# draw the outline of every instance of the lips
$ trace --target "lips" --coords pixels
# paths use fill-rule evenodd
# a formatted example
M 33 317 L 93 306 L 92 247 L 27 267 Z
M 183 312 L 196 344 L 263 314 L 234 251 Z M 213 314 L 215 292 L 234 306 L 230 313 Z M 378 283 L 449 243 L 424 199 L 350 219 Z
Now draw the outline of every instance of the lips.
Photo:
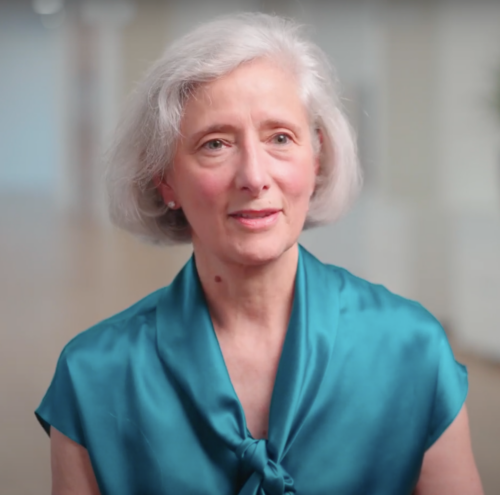
M 230 214 L 230 216 L 241 218 L 255 219 L 269 217 L 267 216 L 273 215 L 279 212 L 281 210 L 273 209 L 266 209 L 264 210 L 244 210 L 235 212 Z
M 277 209 L 264 209 L 262 210 L 242 210 L 233 212 L 229 215 L 241 228 L 255 232 L 264 231 L 274 226 L 278 220 L 281 210 Z

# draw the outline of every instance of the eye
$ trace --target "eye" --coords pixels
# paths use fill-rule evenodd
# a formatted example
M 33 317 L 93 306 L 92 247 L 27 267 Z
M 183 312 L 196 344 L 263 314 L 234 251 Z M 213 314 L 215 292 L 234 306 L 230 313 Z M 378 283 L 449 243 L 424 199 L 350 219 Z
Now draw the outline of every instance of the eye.
M 213 150 L 213 151 L 222 149 L 224 145 L 223 141 L 219 139 L 212 139 L 214 140 L 210 140 L 203 144 L 203 147 L 209 150 Z
M 274 136 L 273 137 L 273 141 L 277 144 L 278 144 L 282 145 L 287 144 L 290 142 L 290 138 L 287 134 L 281 133 Z

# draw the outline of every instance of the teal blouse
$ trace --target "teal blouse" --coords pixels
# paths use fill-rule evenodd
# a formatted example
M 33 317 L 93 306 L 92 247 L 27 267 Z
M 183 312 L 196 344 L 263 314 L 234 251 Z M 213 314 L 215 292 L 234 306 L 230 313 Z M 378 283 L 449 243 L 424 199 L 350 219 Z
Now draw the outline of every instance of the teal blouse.
M 418 479 L 424 453 L 452 422 L 464 403 L 468 388 L 466 368 L 455 361 L 445 334 L 437 320 L 419 304 L 396 295 L 335 266 L 323 264 L 301 246 L 296 278 L 293 307 L 271 401 L 268 440 L 254 439 L 247 428 L 243 409 L 233 388 L 213 328 L 193 257 L 169 286 L 156 291 L 128 309 L 76 336 L 63 350 L 52 382 L 36 414 L 48 434 L 51 425 L 87 449 L 102 495 L 280 495 L 294 493 L 308 495 L 410 495 Z

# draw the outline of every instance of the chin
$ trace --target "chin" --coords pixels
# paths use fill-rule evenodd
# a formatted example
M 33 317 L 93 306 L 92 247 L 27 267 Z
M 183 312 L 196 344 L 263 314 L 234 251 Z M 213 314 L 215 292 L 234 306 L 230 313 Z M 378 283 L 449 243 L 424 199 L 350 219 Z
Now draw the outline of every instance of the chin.
M 286 241 L 282 238 L 280 239 L 275 236 L 267 236 L 264 238 L 248 238 L 243 240 L 239 240 L 232 245 L 230 249 L 231 253 L 230 258 L 235 262 L 243 265 L 254 266 L 260 266 L 277 260 L 295 244 L 297 240 Z

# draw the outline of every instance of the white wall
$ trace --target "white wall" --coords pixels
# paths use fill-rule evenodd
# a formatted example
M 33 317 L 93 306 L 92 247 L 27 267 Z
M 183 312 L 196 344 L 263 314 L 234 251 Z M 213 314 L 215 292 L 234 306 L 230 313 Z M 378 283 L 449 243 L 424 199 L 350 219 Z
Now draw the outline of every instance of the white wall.
M 459 2 L 443 0 L 439 12 L 439 37 L 438 41 L 439 63 L 436 68 L 439 84 L 436 101 L 439 132 L 439 184 L 443 200 L 449 209 L 454 212 L 499 210 L 500 204 L 500 126 L 487 101 L 492 94 L 495 82 L 495 73 L 500 68 L 500 2 Z
M 259 11 L 261 3 L 259 0 L 213 0 L 209 1 L 187 0 L 182 1 L 169 1 L 169 18 L 167 21 L 169 36 L 169 41 L 173 40 L 181 36 L 197 25 L 219 15 L 223 15 L 233 13 L 251 11 Z
M 444 0 L 439 11 L 439 49 L 437 113 L 439 130 L 439 174 L 436 178 L 442 192 L 441 197 L 450 219 L 450 294 L 452 322 L 458 338 L 463 344 L 484 355 L 500 359 L 500 314 L 498 307 L 500 300 L 500 125 L 488 104 L 495 82 L 494 75 L 500 66 L 500 2 L 467 3 Z
M 58 78 L 61 60 L 61 46 L 60 31 L 44 29 L 38 17 L 26 2 L 0 2 L 0 194 L 9 194 L 22 192 L 49 195 L 53 193 L 57 179 L 57 172 L 61 159 L 59 143 L 61 126 Z

